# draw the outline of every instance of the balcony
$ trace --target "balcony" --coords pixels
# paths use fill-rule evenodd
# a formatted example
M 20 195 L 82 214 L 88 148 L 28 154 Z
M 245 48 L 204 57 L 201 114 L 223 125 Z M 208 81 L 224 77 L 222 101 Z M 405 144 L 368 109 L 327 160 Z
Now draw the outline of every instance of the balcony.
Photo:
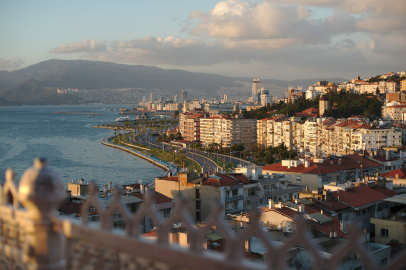
M 226 203 L 227 202 L 229 201 L 242 200 L 244 199 L 244 196 L 240 194 L 236 195 L 230 196 L 226 196 L 225 198 Z
M 235 213 L 245 212 L 246 210 L 246 208 L 242 207 L 228 207 L 230 208 L 225 208 L 225 210 L 226 214 L 230 214 Z

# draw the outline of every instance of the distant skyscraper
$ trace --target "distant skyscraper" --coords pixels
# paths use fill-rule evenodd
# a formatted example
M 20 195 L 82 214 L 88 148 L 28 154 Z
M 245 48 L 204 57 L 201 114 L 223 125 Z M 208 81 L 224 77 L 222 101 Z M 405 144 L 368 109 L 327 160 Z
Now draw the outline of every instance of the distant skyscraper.
M 146 103 L 146 96 L 143 96 L 143 103 Z
M 252 94 L 253 102 L 259 102 L 260 100 L 260 96 L 261 92 L 260 82 L 259 78 L 255 78 L 253 79 L 252 88 Z
M 178 101 L 178 97 L 179 96 L 175 95 L 173 101 L 175 103 L 179 102 Z
M 159 99 L 159 102 L 162 103 L 163 102 L 163 98 L 162 95 Z
M 186 100 L 187 102 L 187 95 L 188 93 L 186 91 L 182 91 L 181 94 L 181 101 L 182 105 Z
M 150 102 L 153 103 L 155 102 L 155 96 L 153 92 L 150 94 Z
M 228 101 L 228 95 L 226 94 L 224 94 L 223 99 L 225 102 Z

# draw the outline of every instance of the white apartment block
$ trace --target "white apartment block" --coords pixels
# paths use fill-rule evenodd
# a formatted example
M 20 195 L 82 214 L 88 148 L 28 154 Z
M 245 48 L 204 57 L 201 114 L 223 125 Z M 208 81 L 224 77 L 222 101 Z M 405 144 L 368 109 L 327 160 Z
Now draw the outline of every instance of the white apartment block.
M 360 90 L 360 94 L 371 94 L 375 95 L 378 87 L 379 86 L 378 83 L 364 83 L 366 84 L 362 84 Z
M 318 157 L 333 154 L 347 154 L 350 150 L 373 149 L 379 149 L 380 147 L 397 146 L 401 146 L 401 132 L 392 127 L 378 126 L 370 124 L 364 120 L 351 119 L 344 122 L 333 119 L 321 118 L 313 118 L 303 121 L 296 117 L 288 118 L 284 115 L 271 118 L 263 119 L 257 121 L 257 142 L 267 147 L 271 146 L 275 147 L 283 143 L 290 149 L 298 152 L 306 156 Z
M 406 112 L 406 105 L 393 105 L 391 106 L 383 106 L 382 109 L 382 117 L 384 120 L 397 121 L 402 121 L 402 117 L 404 112 Z
M 213 117 L 203 118 L 200 121 L 200 138 L 201 142 L 205 145 L 209 145 L 211 143 L 218 143 L 225 147 L 229 147 L 232 145 L 241 144 L 247 147 L 252 144 L 257 142 L 256 121 L 255 119 L 244 119 L 237 116 L 233 118 L 229 116 L 228 117 L 222 116 L 211 116 Z

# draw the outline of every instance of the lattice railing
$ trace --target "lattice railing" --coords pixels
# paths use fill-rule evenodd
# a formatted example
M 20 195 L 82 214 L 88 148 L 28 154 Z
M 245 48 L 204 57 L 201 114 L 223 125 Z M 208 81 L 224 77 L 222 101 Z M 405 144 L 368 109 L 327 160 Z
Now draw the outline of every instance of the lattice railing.
M 288 269 L 288 253 L 298 246 L 306 247 L 313 260 L 312 269 L 340 269 L 340 260 L 350 252 L 355 252 L 369 270 L 380 269 L 377 261 L 369 254 L 360 241 L 359 232 L 354 226 L 349 228 L 349 239 L 328 259 L 324 258 L 317 245 L 308 234 L 306 220 L 301 217 L 297 219 L 294 233 L 285 244 L 276 245 L 271 236 L 264 231 L 259 220 L 260 214 L 255 208 L 251 213 L 250 225 L 240 234 L 236 235 L 222 217 L 223 205 L 214 204 L 210 217 L 202 227 L 195 226 L 187 210 L 186 200 L 179 199 L 171 216 L 165 220 L 153 207 L 154 197 L 147 194 L 144 208 L 136 213 L 130 213 L 121 201 L 120 191 L 117 186 L 114 191 L 114 201 L 107 210 L 99 201 L 97 187 L 92 183 L 89 198 L 82 206 L 82 221 L 58 218 L 54 215 L 60 203 L 65 197 L 64 185 L 59 177 L 53 170 L 48 168 L 44 160 L 37 160 L 34 167 L 27 170 L 21 178 L 18 192 L 14 184 L 14 176 L 10 168 L 6 173 L 6 182 L 0 190 L 0 269 L 154 269 L 235 269 L 239 270 L 254 269 Z M 261 240 L 267 252 L 264 263 L 255 263 L 247 261 L 243 256 L 245 241 L 251 237 L 256 237 Z M 180 221 L 186 227 L 189 237 L 189 248 L 169 244 L 169 234 L 173 224 Z M 203 245 L 207 233 L 211 231 L 215 225 L 217 233 L 222 235 L 226 244 L 224 252 L 209 252 L 204 249 Z M 140 235 L 140 225 L 145 216 L 150 217 L 157 228 L 157 240 L 150 240 Z M 125 221 L 125 230 L 113 230 L 111 224 L 111 215 L 119 211 Z M 403 269 L 406 265 L 406 253 L 404 252 L 393 259 L 387 269 Z M 100 223 L 87 223 L 87 208 L 95 206 L 100 214 Z

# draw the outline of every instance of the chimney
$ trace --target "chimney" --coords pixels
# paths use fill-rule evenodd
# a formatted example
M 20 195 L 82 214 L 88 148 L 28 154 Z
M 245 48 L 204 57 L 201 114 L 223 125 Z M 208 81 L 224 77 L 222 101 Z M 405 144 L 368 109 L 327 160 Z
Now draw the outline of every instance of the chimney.
M 250 252 L 251 246 L 251 242 L 250 238 L 249 238 L 245 240 L 245 250 L 246 252 Z
M 72 191 L 68 190 L 66 192 L 66 203 L 68 203 L 72 201 L 71 192 Z
M 399 179 L 399 174 L 395 174 L 395 179 Z
M 390 151 L 388 151 L 390 150 L 386 151 L 386 160 L 389 160 L 390 158 Z
M 208 172 L 204 172 L 204 178 L 208 178 Z
M 272 199 L 270 199 L 268 200 L 269 204 L 269 209 L 274 209 L 274 203 Z
M 371 149 L 370 154 L 370 158 L 373 158 L 373 151 Z
M 321 210 L 320 213 L 323 214 L 323 210 Z
M 340 202 L 341 202 L 340 197 L 341 196 L 337 196 L 337 201 Z
M 334 231 L 332 230 L 330 230 L 330 238 L 333 238 L 334 236 Z
M 307 185 L 306 187 L 306 191 L 309 191 L 309 187 Z
M 342 160 L 343 159 L 339 158 L 338 163 L 338 165 L 341 165 L 342 164 Z
M 338 232 L 334 231 L 334 236 L 332 237 L 337 238 L 337 233 Z
M 283 208 L 282 201 L 279 201 L 278 206 L 279 209 L 282 209 Z
M 145 194 L 145 188 L 144 184 L 140 184 L 140 194 Z

